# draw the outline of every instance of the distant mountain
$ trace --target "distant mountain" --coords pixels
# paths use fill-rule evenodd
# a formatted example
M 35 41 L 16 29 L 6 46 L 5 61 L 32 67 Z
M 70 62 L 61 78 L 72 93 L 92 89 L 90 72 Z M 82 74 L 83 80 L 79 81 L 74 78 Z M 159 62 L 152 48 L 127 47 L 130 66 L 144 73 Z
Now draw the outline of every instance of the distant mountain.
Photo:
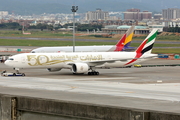
M 84 13 L 88 11 L 94 11 L 98 8 L 100 8 L 104 11 L 125 11 L 128 9 L 133 8 L 137 8 L 142 10 L 140 11 L 146 10 L 154 12 L 155 11 L 160 12 L 163 10 L 161 9 L 174 8 L 180 8 L 180 0 L 125 0 L 127 1 L 123 0 L 0 0 L 0 11 L 9 11 L 11 14 L 12 10 L 15 14 L 28 15 L 33 14 L 52 13 L 71 13 L 71 9 L 72 5 L 76 5 L 80 7 L 79 8 L 78 13 Z

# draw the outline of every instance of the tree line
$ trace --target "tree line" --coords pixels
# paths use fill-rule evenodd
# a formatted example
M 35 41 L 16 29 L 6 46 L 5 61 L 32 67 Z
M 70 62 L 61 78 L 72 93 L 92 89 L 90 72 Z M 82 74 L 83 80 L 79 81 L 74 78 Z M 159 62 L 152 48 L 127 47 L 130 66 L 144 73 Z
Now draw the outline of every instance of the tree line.
M 73 23 L 69 23 L 64 25 L 54 25 L 56 26 L 40 23 L 36 24 L 38 25 L 29 26 L 24 28 L 25 29 L 41 29 L 43 31 L 45 29 L 52 30 L 50 31 L 55 30 L 62 28 L 66 28 L 70 27 L 71 28 L 73 27 Z M 100 32 L 103 27 L 103 25 L 91 24 L 84 24 L 76 23 L 75 26 L 76 30 L 79 31 L 90 31 L 97 30 L 95 31 L 99 30 L 100 30 Z M 0 24 L 0 29 L 17 29 L 21 30 L 23 29 L 23 25 L 22 27 L 19 23 L 15 22 L 11 22 L 13 23 L 4 23 Z M 165 32 L 175 32 L 180 33 L 180 28 L 177 24 L 174 28 L 174 26 L 164 27 L 163 30 Z
M 75 27 L 77 31 L 85 31 L 90 30 L 88 31 L 98 30 L 96 29 L 100 30 L 104 27 L 102 25 L 90 24 L 85 24 L 75 23 Z M 66 28 L 71 27 L 72 28 L 73 27 L 73 23 L 70 23 L 63 25 L 62 28 Z
M 68 27 L 72 28 L 73 27 L 73 23 L 69 23 L 64 25 L 54 25 L 56 26 L 40 23 L 36 24 L 38 25 L 27 26 L 29 27 L 24 27 L 25 30 L 30 29 L 41 29 L 43 31 L 45 29 L 52 30 L 56 30 L 62 28 L 70 28 Z M 104 26 L 100 25 L 85 24 L 81 24 L 77 23 L 75 25 L 76 30 L 79 31 L 87 31 L 87 30 L 91 31 L 96 30 L 96 31 L 98 30 L 102 30 L 100 29 Z M 13 23 L 4 23 L 0 24 L 0 29 L 17 29 L 22 30 L 23 28 L 23 26 L 16 22 L 11 22 Z
M 19 29 L 23 27 L 18 24 L 20 23 L 13 22 L 11 23 L 4 23 L 0 24 L 0 29 Z
M 180 33 L 180 27 L 178 25 L 174 27 L 164 27 L 163 30 L 165 32 L 171 32 L 176 33 L 174 32 Z

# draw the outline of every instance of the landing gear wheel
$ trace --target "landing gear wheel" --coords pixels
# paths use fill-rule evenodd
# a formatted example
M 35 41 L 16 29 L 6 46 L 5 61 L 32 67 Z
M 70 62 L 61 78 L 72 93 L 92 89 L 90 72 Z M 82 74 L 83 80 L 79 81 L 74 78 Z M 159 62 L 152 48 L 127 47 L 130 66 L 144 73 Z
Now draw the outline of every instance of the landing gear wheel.
M 15 72 L 14 74 L 13 72 L 13 76 L 16 76 Z
M 92 72 L 88 72 L 88 75 L 99 75 L 99 72 L 94 71 Z
M 23 74 L 22 72 L 22 76 L 25 76 L 24 72 Z

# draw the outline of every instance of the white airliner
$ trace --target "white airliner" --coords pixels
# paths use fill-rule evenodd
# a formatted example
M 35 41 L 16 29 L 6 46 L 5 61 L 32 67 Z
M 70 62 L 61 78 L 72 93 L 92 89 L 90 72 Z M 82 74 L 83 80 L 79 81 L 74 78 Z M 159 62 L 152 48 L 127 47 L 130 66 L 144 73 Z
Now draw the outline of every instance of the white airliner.
M 135 49 L 131 47 L 129 47 L 132 40 L 132 38 L 134 34 L 134 30 L 135 26 L 131 26 L 128 30 L 122 37 L 118 42 L 116 45 L 111 45 L 95 46 L 75 46 L 75 52 L 105 52 L 109 51 L 107 52 L 114 51 L 131 51 Z M 55 53 L 60 52 L 72 52 L 73 50 L 73 46 L 58 46 L 56 47 L 40 47 L 32 50 L 31 53 L 52 53 L 57 52 Z
M 136 50 L 135 52 L 75 52 L 69 53 L 71 52 L 63 53 L 24 53 L 15 55 L 11 57 L 7 60 L 5 62 L 6 65 L 16 69 L 25 68 L 35 68 L 33 69 L 40 68 L 45 68 L 52 72 L 54 71 L 58 71 L 62 69 L 71 69 L 74 74 L 81 73 L 87 73 L 90 75 L 97 75 L 100 73 L 94 70 L 98 69 L 96 68 L 103 67 L 119 67 L 130 66 L 136 63 L 142 62 L 147 60 L 151 58 L 155 58 L 159 55 L 155 54 L 151 54 L 152 48 L 156 38 L 157 32 L 158 31 L 154 29 L 146 38 Z

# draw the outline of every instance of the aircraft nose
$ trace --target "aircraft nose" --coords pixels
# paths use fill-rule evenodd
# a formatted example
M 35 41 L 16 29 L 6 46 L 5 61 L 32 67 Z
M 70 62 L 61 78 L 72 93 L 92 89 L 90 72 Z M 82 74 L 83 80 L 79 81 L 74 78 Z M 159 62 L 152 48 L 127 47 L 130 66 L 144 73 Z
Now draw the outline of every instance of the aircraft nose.
M 4 63 L 4 64 L 8 66 L 8 61 L 7 59 Z
M 3 63 L 7 66 L 10 66 L 11 68 L 12 65 L 9 60 L 7 60 Z

